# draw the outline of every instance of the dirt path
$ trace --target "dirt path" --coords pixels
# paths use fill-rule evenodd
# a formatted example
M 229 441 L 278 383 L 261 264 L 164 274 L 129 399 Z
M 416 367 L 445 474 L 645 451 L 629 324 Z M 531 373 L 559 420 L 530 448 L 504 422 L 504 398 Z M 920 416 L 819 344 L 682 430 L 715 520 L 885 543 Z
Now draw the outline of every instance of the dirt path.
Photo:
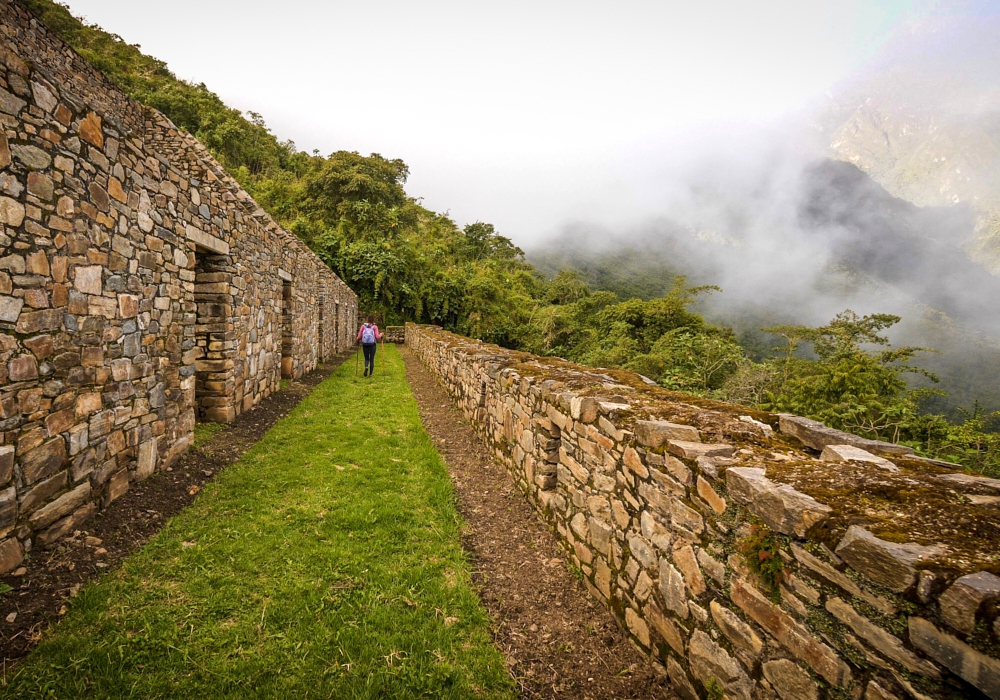
M 494 622 L 496 639 L 525 698 L 574 698 L 599 700 L 617 698 L 675 698 L 666 679 L 654 673 L 650 664 L 626 639 L 610 612 L 591 596 L 570 571 L 565 554 L 502 466 L 494 462 L 485 446 L 450 401 L 447 394 L 413 354 L 402 348 L 408 379 L 418 403 L 423 423 L 449 468 L 466 528 L 462 541 L 472 560 L 480 595 Z
M 140 548 L 161 529 L 167 520 L 192 502 L 205 483 L 221 470 L 234 462 L 344 361 L 348 354 L 328 360 L 326 364 L 267 398 L 252 410 L 239 416 L 229 428 L 216 434 L 199 449 L 192 448 L 168 471 L 158 472 L 142 483 L 133 484 L 130 490 L 86 524 L 86 528 L 61 541 L 53 549 L 33 551 L 19 570 L 0 578 L 0 582 L 12 588 L 0 597 L 0 652 L 4 671 L 33 648 L 40 638 L 43 630 L 63 613 L 66 599 L 74 596 L 83 584 L 102 573 L 115 570 L 125 558 Z

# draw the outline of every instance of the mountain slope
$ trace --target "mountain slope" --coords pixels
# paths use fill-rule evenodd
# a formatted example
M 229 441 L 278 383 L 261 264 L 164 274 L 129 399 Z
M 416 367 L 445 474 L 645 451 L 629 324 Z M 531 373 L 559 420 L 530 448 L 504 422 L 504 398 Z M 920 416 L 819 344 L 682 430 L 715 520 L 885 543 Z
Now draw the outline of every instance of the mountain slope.
M 914 30 L 871 73 L 841 88 L 817 117 L 817 125 L 828 137 L 830 157 L 852 163 L 892 194 L 920 206 L 947 206 L 962 203 L 971 206 L 976 218 L 975 230 L 965 241 L 953 241 L 962 245 L 967 254 L 994 274 L 1000 274 L 1000 90 L 996 68 L 1000 63 L 1000 19 L 993 14 L 937 17 Z

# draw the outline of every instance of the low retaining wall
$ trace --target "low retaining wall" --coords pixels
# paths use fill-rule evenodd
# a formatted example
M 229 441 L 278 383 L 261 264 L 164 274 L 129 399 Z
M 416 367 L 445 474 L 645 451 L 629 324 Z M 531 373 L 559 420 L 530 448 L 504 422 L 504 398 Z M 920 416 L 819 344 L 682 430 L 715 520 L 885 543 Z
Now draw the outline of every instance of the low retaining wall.
M 401 344 L 405 342 L 405 326 L 386 326 L 384 334 L 384 338 L 386 342 Z
M 405 343 L 439 379 L 564 544 L 591 593 L 609 606 L 633 640 L 669 677 L 681 698 L 967 698 L 1000 698 L 1000 509 L 1000 481 L 967 475 L 915 458 L 909 449 L 852 436 L 794 416 L 778 416 L 669 392 L 626 372 L 598 370 L 503 349 L 429 327 L 408 324 Z

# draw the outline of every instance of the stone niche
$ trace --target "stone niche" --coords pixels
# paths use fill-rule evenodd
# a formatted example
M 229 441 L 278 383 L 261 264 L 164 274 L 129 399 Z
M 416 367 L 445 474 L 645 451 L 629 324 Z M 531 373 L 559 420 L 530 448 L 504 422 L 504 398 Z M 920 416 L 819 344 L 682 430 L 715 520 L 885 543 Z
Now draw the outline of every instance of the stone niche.
M 778 698 L 785 700 L 836 698 L 880 699 L 977 697 L 1000 698 L 1000 580 L 996 558 L 1000 533 L 1000 481 L 954 471 L 943 464 L 917 458 L 910 450 L 849 435 L 794 416 L 779 416 L 665 391 L 628 372 L 599 370 L 507 350 L 428 326 L 406 325 L 405 343 L 438 378 L 543 518 L 555 531 L 590 592 L 612 609 L 626 633 L 670 679 L 681 698 Z M 761 554 L 778 562 L 779 576 L 762 577 L 748 563 Z
M 229 422 L 277 389 L 282 374 L 294 379 L 354 344 L 351 330 L 357 318 L 357 296 L 312 252 L 272 220 L 191 135 L 181 132 L 161 114 L 136 103 L 59 40 L 16 1 L 0 0 L 0 307 L 0 574 L 16 568 L 31 548 L 50 545 L 126 492 L 131 484 L 170 464 L 190 445 L 196 420 Z

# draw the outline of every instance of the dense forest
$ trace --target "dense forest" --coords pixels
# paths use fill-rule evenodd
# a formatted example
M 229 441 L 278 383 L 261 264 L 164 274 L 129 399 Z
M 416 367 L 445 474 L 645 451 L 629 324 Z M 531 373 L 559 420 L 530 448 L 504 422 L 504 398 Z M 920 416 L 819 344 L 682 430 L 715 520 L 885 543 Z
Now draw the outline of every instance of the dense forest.
M 401 160 L 343 150 L 324 156 L 306 153 L 271 133 L 261 115 L 233 110 L 204 85 L 178 80 L 164 64 L 117 37 L 74 18 L 67 8 L 48 0 L 23 0 L 51 29 L 137 100 L 164 112 L 176 125 L 197 136 L 267 211 L 307 243 L 359 294 L 361 307 L 389 323 L 412 321 L 437 324 L 456 332 L 510 347 L 559 356 L 593 366 L 631 369 L 668 388 L 772 410 L 795 412 L 859 434 L 911 444 L 922 453 L 959 462 L 976 471 L 1000 475 L 1000 437 L 997 414 L 987 415 L 973 405 L 959 422 L 920 410 L 933 388 L 913 388 L 907 376 L 934 377 L 920 368 L 921 348 L 890 346 L 884 332 L 901 319 L 889 314 L 858 315 L 846 310 L 821 327 L 778 325 L 752 337 L 773 340 L 768 348 L 750 347 L 730 329 L 709 323 L 691 308 L 699 297 L 718 293 L 718 288 L 689 286 L 682 276 L 652 279 L 638 271 L 627 284 L 588 285 L 579 274 L 565 269 L 547 280 L 525 261 L 523 251 L 485 222 L 460 227 L 446 216 L 426 209 L 404 191 L 409 169 Z

